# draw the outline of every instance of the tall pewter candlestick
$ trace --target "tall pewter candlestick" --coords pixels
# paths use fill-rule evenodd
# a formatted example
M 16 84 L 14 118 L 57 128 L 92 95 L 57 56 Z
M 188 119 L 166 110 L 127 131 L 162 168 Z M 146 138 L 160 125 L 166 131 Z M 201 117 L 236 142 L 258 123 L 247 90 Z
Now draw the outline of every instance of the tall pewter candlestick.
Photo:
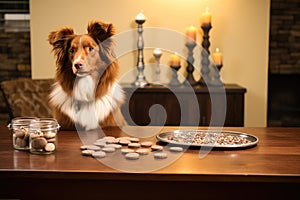
M 189 85 L 193 86 L 197 84 L 197 83 L 194 78 L 193 75 L 194 68 L 193 64 L 194 62 L 193 51 L 194 47 L 195 49 L 196 43 L 195 41 L 189 41 L 186 44 L 187 49 L 188 47 L 188 54 L 187 63 L 188 65 L 186 69 L 187 73 L 186 79 L 184 83 L 185 85 Z
M 137 43 L 138 53 L 138 59 L 137 66 L 138 74 L 135 82 L 134 83 L 135 86 L 139 87 L 143 87 L 146 85 L 148 85 L 148 82 L 147 82 L 143 72 L 145 67 L 144 63 L 143 54 L 143 48 L 144 46 L 142 34 L 143 30 L 143 24 L 146 20 L 145 21 L 145 16 L 141 13 L 139 13 L 136 17 L 135 21 L 138 25 L 138 39 Z
M 160 59 L 162 55 L 162 53 L 161 49 L 157 48 L 155 50 L 154 48 L 153 54 L 156 62 L 155 67 L 155 79 L 154 84 L 159 85 L 161 85 L 160 76 Z
M 210 23 L 206 24 L 203 24 L 201 27 L 204 33 L 203 37 L 202 46 L 203 48 L 201 52 L 202 59 L 201 62 L 202 67 L 201 68 L 201 79 L 199 80 L 199 84 L 205 86 L 207 86 L 208 85 L 210 81 L 209 74 L 210 70 L 209 68 L 210 62 L 209 57 L 210 53 L 209 49 L 210 45 L 209 36 L 209 32 L 212 27 Z

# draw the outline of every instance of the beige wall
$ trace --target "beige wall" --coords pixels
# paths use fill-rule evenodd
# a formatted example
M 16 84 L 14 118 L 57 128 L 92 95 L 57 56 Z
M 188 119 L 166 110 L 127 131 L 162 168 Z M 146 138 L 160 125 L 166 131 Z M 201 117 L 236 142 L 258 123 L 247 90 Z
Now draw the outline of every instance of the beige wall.
M 133 82 L 136 74 L 136 52 L 132 52 L 136 46 L 136 35 L 134 18 L 141 9 L 147 18 L 144 28 L 153 27 L 166 29 L 165 33 L 173 34 L 174 30 L 178 34 L 184 33 L 186 28 L 191 25 L 200 26 L 199 18 L 207 6 L 212 14 L 212 23 L 213 27 L 210 33 L 211 53 L 218 47 L 222 52 L 224 65 L 221 72 L 222 79 L 226 83 L 236 83 L 247 88 L 245 103 L 245 126 L 266 126 L 268 53 L 269 17 L 270 0 L 150 0 L 112 0 L 108 1 L 100 0 L 30 0 L 31 24 L 32 78 L 53 78 L 55 70 L 55 61 L 47 41 L 48 32 L 62 26 L 72 26 L 77 33 L 85 33 L 87 22 L 94 19 L 98 19 L 113 23 L 117 29 L 116 44 L 120 46 L 126 48 L 117 53 L 120 62 L 122 82 Z M 151 82 L 153 75 L 153 66 L 152 49 L 145 49 L 145 59 L 146 67 L 145 72 L 147 79 Z M 170 55 L 165 51 L 162 58 L 163 70 L 162 78 L 166 83 L 169 77 L 167 64 Z M 183 37 L 169 44 L 170 50 L 176 49 L 181 54 L 185 53 Z M 153 37 L 153 30 L 145 30 L 144 41 L 152 48 L 157 38 Z M 195 54 L 195 65 L 199 66 L 200 59 Z M 201 35 L 200 30 L 197 37 L 198 42 L 201 43 Z M 198 68 L 195 72 L 195 77 L 199 77 Z M 184 73 L 184 67 L 180 71 Z

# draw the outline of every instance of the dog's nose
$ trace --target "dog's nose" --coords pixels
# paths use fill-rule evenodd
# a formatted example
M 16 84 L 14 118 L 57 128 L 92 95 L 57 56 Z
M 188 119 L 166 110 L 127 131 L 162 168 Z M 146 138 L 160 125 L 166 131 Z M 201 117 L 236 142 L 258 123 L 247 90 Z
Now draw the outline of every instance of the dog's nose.
M 81 69 L 83 65 L 81 62 L 76 62 L 74 65 L 76 69 Z

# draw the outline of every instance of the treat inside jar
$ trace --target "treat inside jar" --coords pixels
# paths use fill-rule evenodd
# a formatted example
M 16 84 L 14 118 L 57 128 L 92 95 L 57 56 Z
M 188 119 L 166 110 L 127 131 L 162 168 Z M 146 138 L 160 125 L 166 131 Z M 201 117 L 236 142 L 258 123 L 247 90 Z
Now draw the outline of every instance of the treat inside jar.
M 31 153 L 42 154 L 47 154 L 52 153 L 56 151 L 57 143 L 57 133 L 59 126 L 55 119 L 45 119 L 31 124 L 29 129 L 30 135 L 30 151 Z
M 29 135 L 28 128 L 22 127 L 18 128 L 20 129 L 16 129 L 13 131 L 14 137 L 14 142 L 17 147 L 26 148 L 24 147 L 28 146 L 29 139 Z
M 13 119 L 12 119 L 10 125 L 9 123 L 8 127 L 11 131 L 13 139 L 13 147 L 18 150 L 29 150 L 29 124 L 33 121 L 35 121 L 39 119 L 35 117 L 17 117 Z

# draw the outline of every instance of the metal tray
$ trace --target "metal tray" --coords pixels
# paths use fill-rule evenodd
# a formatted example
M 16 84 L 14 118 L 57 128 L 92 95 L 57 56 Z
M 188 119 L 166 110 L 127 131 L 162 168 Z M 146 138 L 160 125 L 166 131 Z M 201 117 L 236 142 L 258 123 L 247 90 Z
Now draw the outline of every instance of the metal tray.
M 159 141 L 164 142 L 171 144 L 195 147 L 200 147 L 204 146 L 208 147 L 227 148 L 235 148 L 248 147 L 256 145 L 260 140 L 255 136 L 240 132 L 229 131 L 213 130 L 176 130 L 171 132 L 166 132 L 158 134 L 156 137 Z

